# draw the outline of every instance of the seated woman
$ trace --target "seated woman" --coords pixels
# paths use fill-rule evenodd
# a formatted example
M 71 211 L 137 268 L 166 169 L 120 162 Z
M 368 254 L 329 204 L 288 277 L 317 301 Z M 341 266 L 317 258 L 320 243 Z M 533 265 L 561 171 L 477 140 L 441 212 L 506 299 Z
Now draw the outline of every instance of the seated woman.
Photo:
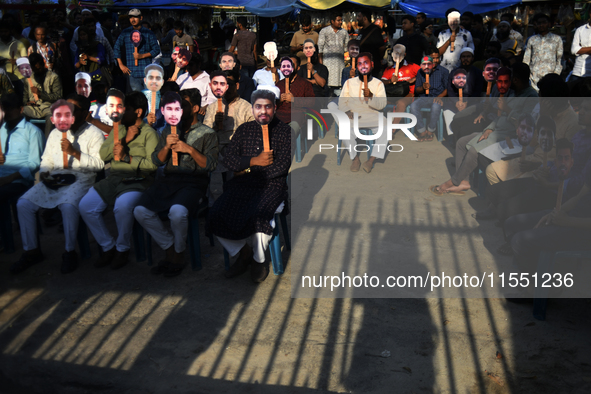
M 74 59 L 75 65 L 77 72 L 87 72 L 91 77 L 93 82 L 98 81 L 103 82 L 103 75 L 100 66 L 106 64 L 105 49 L 103 45 L 96 41 L 96 31 L 83 26 L 79 28 L 79 39 L 77 42 L 77 46 L 76 55 Z

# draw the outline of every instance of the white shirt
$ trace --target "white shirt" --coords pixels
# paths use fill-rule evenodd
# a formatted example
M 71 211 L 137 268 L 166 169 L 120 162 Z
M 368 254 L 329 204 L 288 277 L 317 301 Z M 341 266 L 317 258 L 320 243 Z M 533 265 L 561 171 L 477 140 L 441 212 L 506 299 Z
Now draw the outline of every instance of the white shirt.
M 192 77 L 188 72 L 178 77 L 176 81 L 180 88 L 180 90 L 190 89 L 195 88 L 199 90 L 202 96 L 202 106 L 208 105 L 216 101 L 216 99 L 211 90 L 210 83 L 210 79 L 209 74 L 203 71 L 194 79 Z
M 440 65 L 445 68 L 450 72 L 459 67 L 461 51 L 464 47 L 470 47 L 473 51 L 475 48 L 471 34 L 471 33 L 460 26 L 459 31 L 456 36 L 454 44 L 454 51 L 451 53 L 451 43 L 447 48 L 442 57 Z M 437 48 L 441 47 L 450 39 L 452 34 L 450 29 L 448 29 L 439 33 L 437 44 Z
M 588 54 L 577 55 L 577 52 L 584 47 L 591 47 L 591 27 L 588 23 L 576 29 L 571 48 L 571 53 L 576 56 L 575 64 L 573 70 L 573 75 L 580 77 L 587 77 L 591 76 L 591 61 Z
M 272 72 L 269 70 L 265 70 L 264 68 L 256 71 L 253 76 L 253 80 L 256 88 L 259 85 L 268 85 L 275 86 L 276 82 L 274 82 L 272 76 Z M 283 80 L 285 78 L 283 74 L 278 70 L 279 80 Z

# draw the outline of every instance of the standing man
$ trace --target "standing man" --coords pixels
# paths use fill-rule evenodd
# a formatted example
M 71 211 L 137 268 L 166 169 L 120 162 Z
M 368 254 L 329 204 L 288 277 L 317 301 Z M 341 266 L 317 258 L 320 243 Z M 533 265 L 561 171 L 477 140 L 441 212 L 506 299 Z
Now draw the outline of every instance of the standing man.
M 528 40 L 526 49 L 522 63 L 529 64 L 531 72 L 530 81 L 533 88 L 538 92 L 537 82 L 543 77 L 548 74 L 554 73 L 560 75 L 562 68 L 561 61 L 563 53 L 563 46 L 561 37 L 549 32 L 550 26 L 550 21 L 548 16 L 542 13 L 539 13 L 533 16 L 533 23 L 536 28 L 537 34 L 533 36 Z
M 409 15 L 405 15 L 402 19 L 402 28 L 404 35 L 396 41 L 396 44 L 404 45 L 406 49 L 406 53 L 405 60 L 409 63 L 419 65 L 423 56 L 425 55 L 429 55 L 429 46 L 425 37 L 417 32 L 415 30 L 415 18 Z
M 242 67 L 240 72 L 252 79 L 252 77 L 257 68 L 256 38 L 256 34 L 247 29 L 247 18 L 243 16 L 237 18 L 238 30 L 232 39 L 231 46 L 229 50 L 232 54 L 237 49 L 237 55 Z
M 11 274 L 18 274 L 43 259 L 38 243 L 36 212 L 41 208 L 59 208 L 62 213 L 65 239 L 65 252 L 62 256 L 61 273 L 66 274 L 74 271 L 78 265 L 78 256 L 75 250 L 79 220 L 78 203 L 94 183 L 97 172 L 103 169 L 104 163 L 98 154 L 104 140 L 102 132 L 85 121 L 91 102 L 85 97 L 74 94 L 67 100 L 60 99 L 51 106 L 52 120 L 56 127 L 49 136 L 40 167 L 40 181 L 18 200 L 17 208 L 24 251 L 20 260 L 10 267 Z M 64 153 L 67 153 L 67 166 L 64 168 Z
M 441 65 L 450 72 L 460 66 L 460 55 L 464 47 L 469 47 L 473 50 L 475 49 L 471 34 L 471 33 L 460 26 L 460 13 L 456 11 L 452 11 L 447 16 L 448 24 L 449 28 L 439 34 L 438 39 L 437 47 L 439 50 L 439 54 L 443 56 Z
M 343 54 L 347 50 L 346 46 L 349 38 L 347 31 L 341 28 L 342 24 L 342 12 L 332 12 L 330 18 L 331 25 L 326 27 L 321 30 L 318 38 L 319 58 L 319 62 L 327 67 L 329 72 L 328 77 L 328 85 L 330 90 L 330 96 L 332 96 L 333 91 L 341 86 L 341 74 L 344 67 L 344 58 Z
M 577 29 L 575 32 L 571 47 L 571 53 L 576 56 L 575 63 L 572 74 L 569 80 L 569 84 L 573 84 L 580 78 L 591 77 L 591 64 L 588 64 L 589 54 L 591 54 L 591 26 L 589 22 L 591 19 L 591 14 L 587 23 Z
M 360 52 L 369 52 L 373 58 L 372 75 L 377 78 L 381 77 L 382 58 L 383 60 L 386 48 L 386 45 L 382 37 L 382 33 L 380 27 L 371 22 L 371 13 L 366 9 L 357 10 L 357 21 L 360 29 L 359 31 L 358 40 L 360 40 Z
M 228 279 L 245 273 L 251 265 L 251 279 L 257 283 L 265 280 L 269 273 L 268 263 L 265 262 L 265 253 L 273 233 L 271 222 L 276 211 L 288 199 L 287 177 L 291 161 L 291 128 L 275 117 L 275 94 L 267 90 L 256 90 L 252 96 L 254 121 L 247 122 L 239 127 L 227 149 L 224 164 L 229 170 L 241 173 L 227 183 L 224 192 L 217 200 L 210 210 L 207 225 L 208 231 L 215 235 L 230 255 L 239 257 L 225 274 Z M 264 151 L 262 126 L 268 126 L 270 151 Z M 248 245 L 247 240 L 253 245 Z
M 12 82 L 20 79 L 23 77 L 17 68 L 16 59 L 28 56 L 27 55 L 27 50 L 24 44 L 20 41 L 11 36 L 10 30 L 7 23 L 2 23 L 0 26 L 0 67 L 2 67 Z
M 154 33 L 141 25 L 142 15 L 140 9 L 133 9 L 128 12 L 130 22 L 132 26 L 123 30 L 119 36 L 115 44 L 115 56 L 119 66 L 123 73 L 128 76 L 128 90 L 141 91 L 145 88 L 143 83 L 145 67 L 152 63 L 154 59 L 160 54 L 160 47 Z M 135 30 L 139 31 L 141 35 L 141 41 L 139 45 L 137 55 L 134 50 L 135 48 L 131 38 L 131 33 Z M 123 55 L 125 55 L 125 59 L 123 61 Z M 135 64 L 137 59 L 137 67 Z
M 300 18 L 301 29 L 293 35 L 292 39 L 290 43 L 290 47 L 291 53 L 296 55 L 300 60 L 300 65 L 303 66 L 307 64 L 307 59 L 303 52 L 303 44 L 306 39 L 312 39 L 316 45 L 319 39 L 319 34 L 312 29 L 311 17 L 307 14 L 303 14 Z

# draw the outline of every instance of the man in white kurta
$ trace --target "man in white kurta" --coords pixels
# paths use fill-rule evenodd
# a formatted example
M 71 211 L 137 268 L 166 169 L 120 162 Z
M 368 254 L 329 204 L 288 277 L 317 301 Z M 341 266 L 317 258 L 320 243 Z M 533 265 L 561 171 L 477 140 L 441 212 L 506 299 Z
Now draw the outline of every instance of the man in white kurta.
M 348 79 L 343 86 L 339 101 L 339 110 L 346 113 L 350 120 L 350 138 L 342 140 L 342 149 L 348 150 L 352 161 L 351 172 L 358 172 L 361 166 L 365 172 L 370 173 L 375 159 L 384 159 L 388 141 L 386 130 L 386 120 L 380 111 L 388 104 L 384 84 L 378 79 L 372 77 L 373 62 L 371 54 L 365 52 L 360 54 L 357 60 L 358 77 Z M 369 150 L 369 144 L 364 141 L 361 145 L 357 145 L 354 129 L 354 113 L 358 114 L 358 129 L 371 129 L 375 138 L 370 159 L 361 165 L 360 159 L 357 153 Z M 364 79 L 366 75 L 368 80 L 367 89 L 365 88 Z M 339 139 L 343 134 L 340 129 L 343 126 L 339 124 Z
M 90 106 L 89 100 L 83 96 L 73 94 L 68 101 L 61 99 L 52 105 L 52 122 L 57 126 L 50 134 L 40 163 L 40 182 L 33 187 L 18 200 L 17 207 L 24 252 L 20 260 L 13 265 L 10 270 L 12 274 L 17 274 L 43 260 L 37 237 L 36 214 L 40 207 L 48 209 L 57 207 L 62 211 L 65 240 L 65 252 L 62 256 L 61 272 L 65 274 L 72 272 L 77 268 L 78 258 L 75 248 L 79 219 L 78 203 L 94 183 L 96 173 L 105 167 L 98 152 L 104 141 L 103 133 L 96 127 L 85 122 Z M 47 187 L 44 182 L 62 174 L 70 174 L 75 176 L 75 182 L 54 190 Z M 67 168 L 64 167 L 63 152 L 67 153 Z M 66 132 L 66 139 L 61 135 Z

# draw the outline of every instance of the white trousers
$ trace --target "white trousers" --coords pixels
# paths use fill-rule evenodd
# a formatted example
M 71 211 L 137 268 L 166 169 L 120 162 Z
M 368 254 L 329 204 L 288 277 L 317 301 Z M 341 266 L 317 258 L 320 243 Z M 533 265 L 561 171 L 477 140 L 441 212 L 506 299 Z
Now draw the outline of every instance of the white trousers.
M 260 263 L 264 263 L 265 259 L 265 254 L 272 236 L 262 233 L 255 233 L 249 237 L 241 240 L 231 240 L 216 236 L 226 251 L 233 257 L 237 255 L 249 239 L 253 250 L 253 257 L 256 262 Z
M 172 233 L 165 226 L 156 212 L 150 210 L 143 206 L 136 206 L 134 210 L 134 215 L 136 219 L 162 249 L 166 250 L 174 244 L 176 253 L 181 253 L 185 251 L 188 228 L 189 212 L 187 208 L 182 205 L 175 204 L 170 209 L 168 215 L 170 222 Z
M 132 233 L 134 220 L 133 211 L 143 192 L 133 191 L 127 192 L 121 195 L 116 199 L 113 210 L 118 232 L 118 236 L 116 240 L 110 233 L 104 221 L 102 214 L 107 207 L 107 205 L 93 187 L 88 192 L 82 199 L 79 204 L 80 214 L 89 228 L 97 242 L 105 252 L 111 250 L 115 245 L 118 252 L 124 252 L 130 250 L 130 241 Z
M 23 247 L 25 251 L 36 249 L 38 247 L 36 214 L 40 207 L 25 198 L 20 198 L 17 203 L 18 218 L 20 224 Z M 79 220 L 79 214 L 78 207 L 71 204 L 64 203 L 57 206 L 62 213 L 65 241 L 65 250 L 68 252 L 75 250 Z
M 350 139 L 343 139 L 340 150 L 348 150 L 351 160 L 355 159 L 358 153 L 367 151 L 369 145 L 369 141 L 360 140 L 360 144 L 356 144 L 356 137 L 353 128 L 353 120 L 351 120 L 351 128 Z M 382 134 L 377 139 L 373 141 L 374 145 L 370 156 L 380 159 L 384 159 L 387 148 L 388 142 L 386 130 L 386 120 L 383 115 L 379 115 L 382 119 L 382 126 L 383 124 Z M 376 123 L 378 120 L 378 113 L 374 114 L 360 114 L 359 116 L 358 125 L 359 129 L 364 128 L 371 128 L 373 135 L 377 134 L 379 128 Z

